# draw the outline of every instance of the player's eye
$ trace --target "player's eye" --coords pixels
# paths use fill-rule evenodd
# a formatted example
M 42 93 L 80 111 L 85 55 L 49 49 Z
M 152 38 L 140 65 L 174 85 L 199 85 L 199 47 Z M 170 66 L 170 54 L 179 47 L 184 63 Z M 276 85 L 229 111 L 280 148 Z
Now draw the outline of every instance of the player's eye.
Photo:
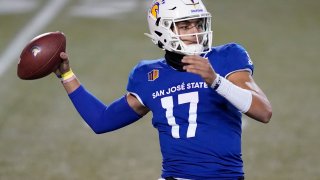
M 198 21 L 196 22 L 182 23 L 177 25 L 177 28 L 180 30 L 184 30 L 186 31 L 191 29 L 195 27 L 195 28 L 199 30 L 203 30 L 203 21 Z
M 203 23 L 202 22 L 198 22 L 196 26 L 198 30 L 199 29 L 203 29 Z
M 187 25 L 182 25 L 177 27 L 179 28 L 177 29 L 183 30 L 187 30 L 191 29 L 191 27 Z

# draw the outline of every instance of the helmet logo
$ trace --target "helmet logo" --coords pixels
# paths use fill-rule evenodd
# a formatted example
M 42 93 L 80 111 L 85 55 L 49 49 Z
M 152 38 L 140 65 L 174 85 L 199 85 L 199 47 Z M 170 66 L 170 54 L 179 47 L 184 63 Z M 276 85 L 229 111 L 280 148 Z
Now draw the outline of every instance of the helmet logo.
M 151 8 L 150 12 L 152 16 L 156 19 L 158 18 L 160 4 L 157 2 L 151 7 Z

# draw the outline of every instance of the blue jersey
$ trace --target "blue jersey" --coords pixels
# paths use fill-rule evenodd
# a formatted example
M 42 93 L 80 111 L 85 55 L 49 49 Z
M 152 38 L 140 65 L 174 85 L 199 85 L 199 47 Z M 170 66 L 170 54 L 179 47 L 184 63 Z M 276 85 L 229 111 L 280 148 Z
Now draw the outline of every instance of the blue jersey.
M 243 164 L 241 156 L 241 114 L 234 106 L 208 86 L 200 76 L 192 73 L 184 72 L 180 72 L 174 69 L 166 63 L 164 59 L 142 61 L 134 68 L 129 76 L 129 80 L 127 90 L 135 95 L 153 114 L 152 122 L 154 127 L 158 130 L 163 163 L 162 177 L 175 177 L 191 179 L 204 179 L 229 178 L 243 176 Z M 247 70 L 253 73 L 253 65 L 247 53 L 244 48 L 237 44 L 232 43 L 212 48 L 207 57 L 215 71 L 222 76 L 227 77 L 230 73 L 243 70 Z

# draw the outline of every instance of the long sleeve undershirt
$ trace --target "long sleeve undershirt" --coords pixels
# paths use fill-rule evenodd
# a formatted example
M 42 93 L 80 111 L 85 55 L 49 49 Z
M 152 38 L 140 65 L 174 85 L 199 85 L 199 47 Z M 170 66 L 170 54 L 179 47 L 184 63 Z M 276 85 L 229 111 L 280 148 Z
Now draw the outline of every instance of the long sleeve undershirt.
M 89 92 L 81 85 L 81 86 L 69 95 L 70 99 L 81 116 L 85 121 L 92 129 L 95 133 L 99 134 L 115 130 L 121 128 L 130 124 L 136 121 L 142 117 L 134 111 L 129 105 L 126 99 L 126 95 L 120 98 L 113 102 L 108 106 L 103 103 L 99 100 L 93 95 Z

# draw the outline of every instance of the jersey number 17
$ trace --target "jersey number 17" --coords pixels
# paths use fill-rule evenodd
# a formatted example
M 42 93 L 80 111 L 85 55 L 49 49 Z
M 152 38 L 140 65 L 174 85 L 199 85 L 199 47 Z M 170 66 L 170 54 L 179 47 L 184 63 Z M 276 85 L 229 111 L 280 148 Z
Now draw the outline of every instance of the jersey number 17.
M 186 103 L 190 103 L 188 119 L 189 124 L 188 126 L 186 138 L 196 137 L 195 136 L 197 125 L 197 107 L 199 100 L 198 92 L 190 92 L 188 93 L 178 94 L 178 105 L 184 104 Z M 161 99 L 161 104 L 164 109 L 166 109 L 166 116 L 168 123 L 172 128 L 171 129 L 172 136 L 175 138 L 180 138 L 179 131 L 179 126 L 176 122 L 175 118 L 173 114 L 173 109 L 174 105 L 173 102 L 173 98 L 172 96 L 168 96 Z

